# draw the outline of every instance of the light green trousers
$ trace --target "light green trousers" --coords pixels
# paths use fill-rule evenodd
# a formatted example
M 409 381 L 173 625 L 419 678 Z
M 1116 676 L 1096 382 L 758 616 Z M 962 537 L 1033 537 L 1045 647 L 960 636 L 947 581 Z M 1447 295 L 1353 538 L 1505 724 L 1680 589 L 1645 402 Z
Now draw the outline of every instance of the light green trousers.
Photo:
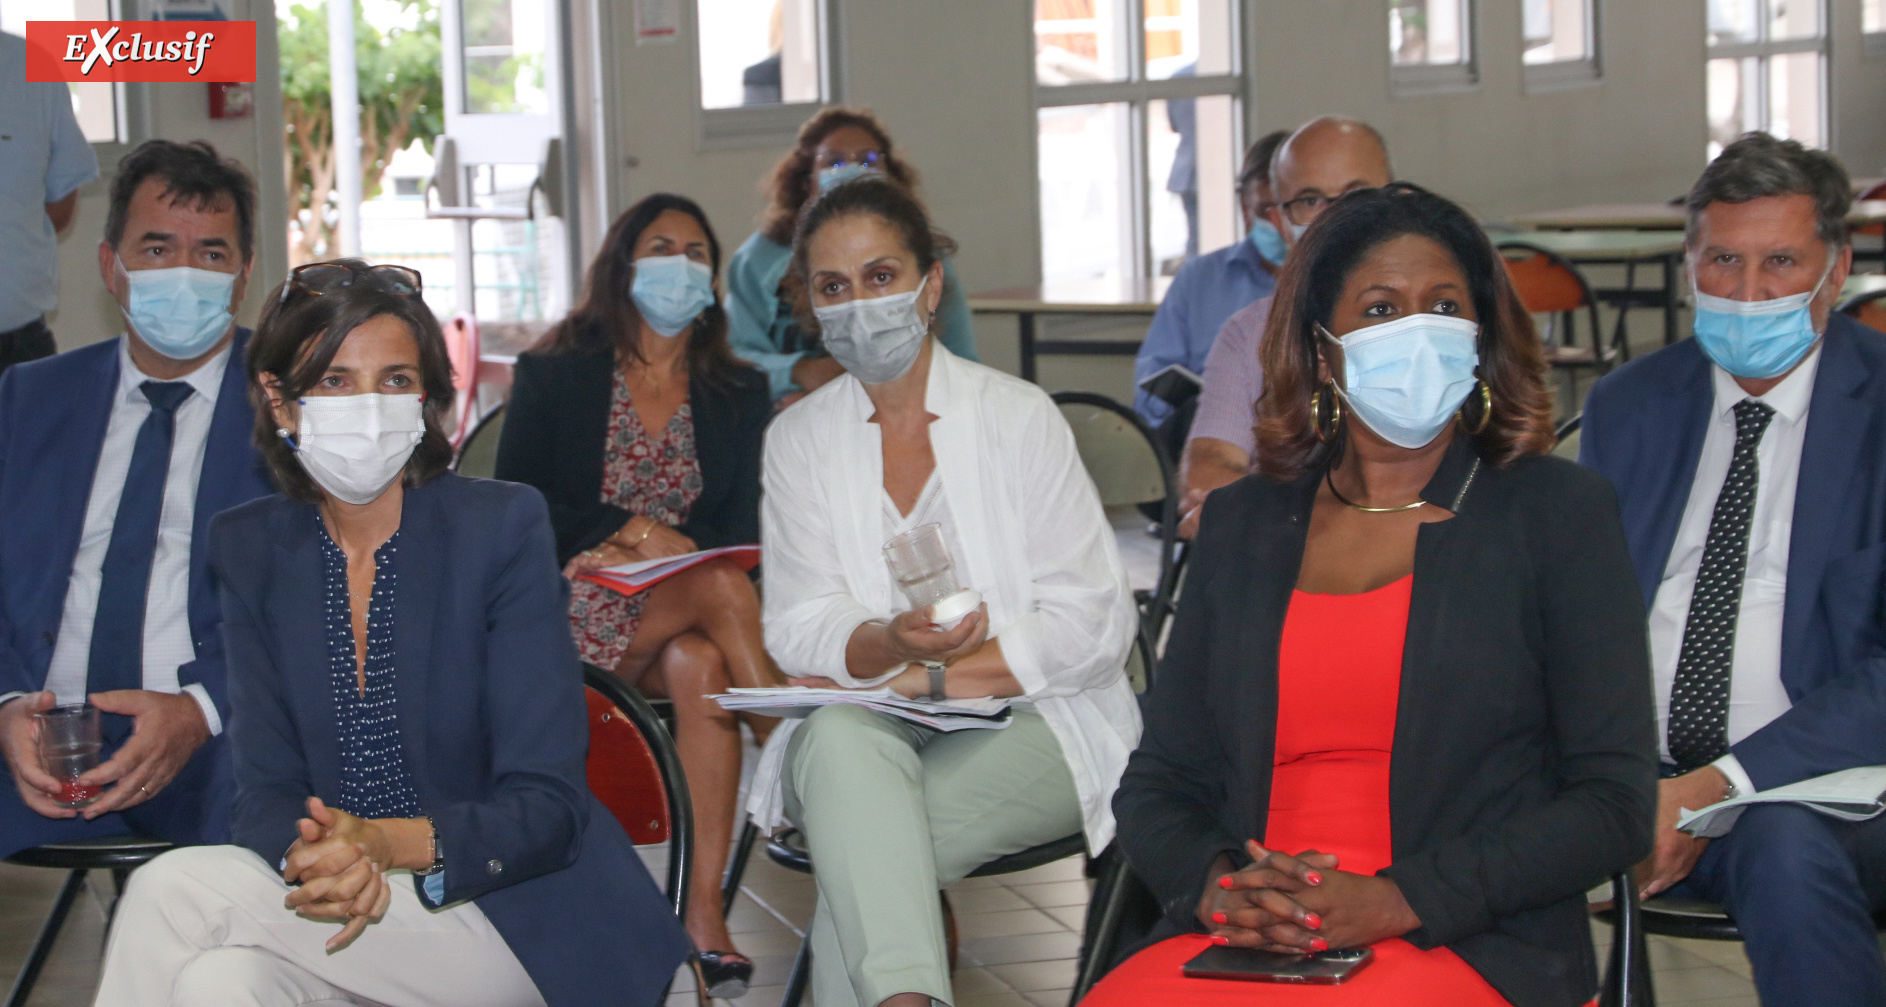
M 1020 704 L 1007 729 L 940 732 L 855 706 L 836 705 L 817 710 L 792 736 L 786 759 L 786 811 L 805 833 L 819 893 L 809 937 L 813 954 L 812 990 L 818 1007 L 873 1007 L 894 994 L 917 991 L 947 1005 L 953 998 L 937 892 L 991 860 L 1078 832 L 1083 826 L 1076 789 L 1053 731 L 1031 705 Z

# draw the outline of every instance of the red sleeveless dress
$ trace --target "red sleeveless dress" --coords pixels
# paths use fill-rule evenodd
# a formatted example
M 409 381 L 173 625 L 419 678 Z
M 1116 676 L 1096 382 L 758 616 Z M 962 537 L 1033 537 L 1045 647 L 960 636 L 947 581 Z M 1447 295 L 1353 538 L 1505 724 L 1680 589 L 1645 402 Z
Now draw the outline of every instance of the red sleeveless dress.
M 1392 863 L 1389 806 L 1389 773 L 1413 575 L 1376 590 L 1355 595 L 1293 594 L 1280 642 L 1275 760 L 1264 846 L 1293 854 L 1308 849 L 1337 854 L 1341 870 L 1371 875 Z M 1336 986 L 1306 986 L 1183 977 L 1182 966 L 1211 944 L 1204 935 L 1186 935 L 1164 941 L 1137 954 L 1107 976 L 1084 1001 L 1084 1007 L 1119 1007 L 1172 1004 L 1194 1007 L 1247 1007 L 1251 1005 L 1314 1005 L 1318 1007 L 1508 1007 L 1507 1002 L 1474 970 L 1445 947 L 1424 951 L 1398 938 L 1375 943 L 1373 962 L 1347 982 Z

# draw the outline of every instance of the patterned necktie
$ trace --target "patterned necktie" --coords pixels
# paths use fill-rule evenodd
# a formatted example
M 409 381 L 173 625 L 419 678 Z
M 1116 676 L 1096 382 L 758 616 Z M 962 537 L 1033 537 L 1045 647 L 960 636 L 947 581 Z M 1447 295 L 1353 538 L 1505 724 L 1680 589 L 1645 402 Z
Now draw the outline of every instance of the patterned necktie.
M 1731 465 L 1715 503 L 1687 617 L 1671 693 L 1667 733 L 1670 753 L 1682 773 L 1708 764 L 1728 753 L 1728 707 L 1736 626 L 1747 563 L 1749 535 L 1758 482 L 1758 446 L 1776 410 L 1756 399 L 1745 399 L 1735 405 L 1736 438 Z
M 152 408 L 137 434 L 103 564 L 88 663 L 87 693 L 142 688 L 144 620 L 165 488 L 170 467 L 176 410 L 194 392 L 190 383 L 144 381 L 140 388 Z

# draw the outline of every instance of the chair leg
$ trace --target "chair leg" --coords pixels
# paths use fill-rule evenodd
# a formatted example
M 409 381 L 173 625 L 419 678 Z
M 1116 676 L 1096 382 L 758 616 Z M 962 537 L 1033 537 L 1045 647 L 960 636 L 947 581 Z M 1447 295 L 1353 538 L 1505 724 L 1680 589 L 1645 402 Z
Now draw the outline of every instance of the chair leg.
M 730 853 L 728 865 L 723 878 L 722 893 L 723 916 L 729 915 L 739 892 L 742 879 L 759 832 L 756 823 L 749 817 L 745 823 Z
M 1613 877 L 1614 929 L 1608 967 L 1599 1000 L 1601 1007 L 1655 1007 L 1655 996 L 1651 975 L 1646 935 L 1639 914 L 1634 880 L 1628 871 Z
M 1091 897 L 1083 935 L 1082 950 L 1075 984 L 1069 999 L 1069 1007 L 1079 1003 L 1104 974 L 1111 963 L 1116 938 L 1129 887 L 1126 883 L 1129 868 L 1124 857 L 1114 850 L 1099 877 Z
M 809 975 L 812 962 L 812 955 L 808 935 L 796 958 L 780 1003 L 780 1007 L 800 1007 L 809 981 Z
M 69 912 L 83 890 L 87 870 L 75 869 L 70 872 L 17 977 L 5 1003 L 5 1007 L 24 1007 L 57 939 Z

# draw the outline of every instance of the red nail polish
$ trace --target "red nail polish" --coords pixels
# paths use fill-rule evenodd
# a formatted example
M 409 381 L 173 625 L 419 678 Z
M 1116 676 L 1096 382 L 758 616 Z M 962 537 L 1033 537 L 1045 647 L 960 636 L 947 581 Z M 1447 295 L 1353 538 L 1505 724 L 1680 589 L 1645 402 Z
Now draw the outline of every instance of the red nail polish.
M 1228 922 L 1226 914 L 1221 912 L 1212 914 L 1212 919 L 1214 923 L 1225 924 Z
M 1311 945 L 1314 950 L 1319 952 L 1327 950 L 1329 946 L 1328 942 L 1320 937 L 1312 940 Z
M 1223 946 L 1228 946 L 1230 942 L 1229 938 L 1221 935 L 1212 935 L 1210 939 L 1215 944 Z
M 1320 873 L 1312 871 L 1306 873 L 1305 877 L 1307 882 L 1312 885 L 1320 885 L 1323 879 Z
M 1220 878 L 1218 883 L 1221 888 L 1230 889 L 1233 883 L 1232 878 L 1229 874 Z
M 1320 929 L 1321 923 L 1322 922 L 1319 915 L 1313 913 L 1305 915 L 1305 921 L 1308 926 L 1313 929 Z

